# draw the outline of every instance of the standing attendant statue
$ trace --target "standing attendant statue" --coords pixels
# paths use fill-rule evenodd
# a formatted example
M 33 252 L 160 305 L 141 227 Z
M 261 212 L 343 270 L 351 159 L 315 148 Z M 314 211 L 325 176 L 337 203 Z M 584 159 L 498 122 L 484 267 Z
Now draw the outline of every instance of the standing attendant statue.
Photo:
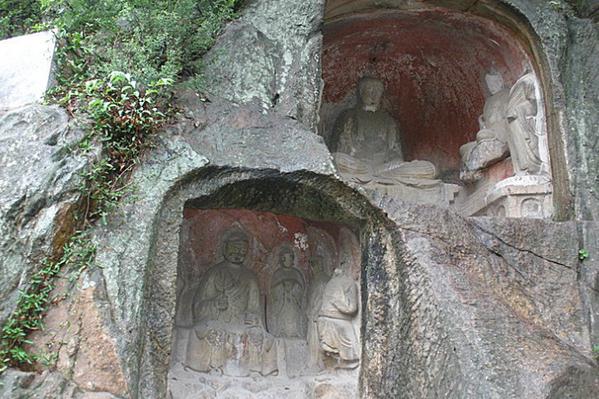
M 303 306 L 304 300 L 305 284 L 304 279 L 300 271 L 294 267 L 295 257 L 292 248 L 286 245 L 281 248 L 279 255 L 279 269 L 273 274 L 271 282 L 271 293 L 268 311 L 269 316 L 268 321 L 269 330 L 275 337 L 292 338 L 305 338 L 305 322 Z
M 514 170 L 517 175 L 532 175 L 541 173 L 542 161 L 539 154 L 539 143 L 537 123 L 538 105 L 536 94 L 536 82 L 533 73 L 527 73 L 518 80 L 510 90 L 510 97 L 507 106 L 507 120 L 509 127 L 509 133 L 507 141 L 512 159 Z
M 318 318 L 322 305 L 323 297 L 325 290 L 327 284 L 331 278 L 326 269 L 323 256 L 315 255 L 310 259 L 310 263 L 313 274 L 312 282 L 309 289 L 308 293 L 307 320 L 308 324 L 307 329 L 307 339 L 309 354 L 309 366 L 314 369 L 322 369 L 324 365 L 322 359 L 322 351 L 318 334 Z
M 359 365 L 359 345 L 358 338 L 354 329 L 354 319 L 358 316 L 359 306 L 359 298 L 357 284 L 350 276 L 347 263 L 343 263 L 335 271 L 330 281 L 326 284 L 322 299 L 322 304 L 319 312 L 317 325 L 321 348 L 326 355 L 336 359 L 336 368 L 352 369 Z

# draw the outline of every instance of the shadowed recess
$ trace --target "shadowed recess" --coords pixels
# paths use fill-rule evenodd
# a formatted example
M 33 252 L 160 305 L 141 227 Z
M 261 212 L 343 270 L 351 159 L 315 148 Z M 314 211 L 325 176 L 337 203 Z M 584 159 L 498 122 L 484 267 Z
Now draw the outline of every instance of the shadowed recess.
M 406 160 L 418 159 L 431 161 L 444 173 L 458 170 L 460 165 L 459 146 L 474 139 L 479 127 L 478 118 L 482 111 L 488 93 L 484 79 L 486 72 L 497 71 L 502 75 L 506 86 L 510 86 L 528 69 L 532 68 L 530 58 L 519 41 L 509 31 L 493 21 L 465 13 L 436 8 L 417 11 L 381 11 L 347 16 L 328 23 L 324 26 L 323 75 L 325 86 L 323 101 L 322 131 L 326 139 L 339 112 L 353 102 L 357 82 L 363 76 L 373 76 L 382 80 L 386 88 L 383 105 L 400 124 L 402 145 Z

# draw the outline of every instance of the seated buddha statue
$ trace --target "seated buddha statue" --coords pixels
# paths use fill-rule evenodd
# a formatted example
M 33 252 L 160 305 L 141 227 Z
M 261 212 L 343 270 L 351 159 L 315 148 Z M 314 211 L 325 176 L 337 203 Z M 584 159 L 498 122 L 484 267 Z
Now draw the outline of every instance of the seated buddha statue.
M 374 183 L 387 185 L 404 184 L 417 187 L 428 187 L 437 185 L 441 182 L 435 179 L 437 173 L 435 166 L 429 161 L 417 160 L 405 162 L 399 141 L 400 133 L 398 125 L 392 116 L 381 108 L 381 102 L 384 91 L 383 81 L 373 78 L 366 77 L 361 79 L 358 85 L 358 104 L 353 108 L 343 111 L 336 121 L 334 127 L 331 142 L 331 148 L 336 164 L 341 175 L 349 180 L 362 184 Z

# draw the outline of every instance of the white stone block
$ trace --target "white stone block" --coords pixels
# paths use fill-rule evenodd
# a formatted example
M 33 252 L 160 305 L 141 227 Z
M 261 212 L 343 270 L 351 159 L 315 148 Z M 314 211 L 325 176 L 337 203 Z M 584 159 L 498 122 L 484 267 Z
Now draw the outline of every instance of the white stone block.
M 56 41 L 54 32 L 50 31 L 43 32 L 16 37 L 0 41 L 0 113 L 32 103 L 40 101 L 50 85 L 53 59 Z

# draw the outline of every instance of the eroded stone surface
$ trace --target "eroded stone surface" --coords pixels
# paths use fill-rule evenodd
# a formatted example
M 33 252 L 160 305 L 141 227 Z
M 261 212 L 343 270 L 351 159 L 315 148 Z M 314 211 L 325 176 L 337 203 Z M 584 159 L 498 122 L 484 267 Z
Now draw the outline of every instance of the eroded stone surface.
M 586 20 L 573 20 L 570 22 L 572 35 L 568 42 L 568 55 L 566 67 L 564 71 L 566 97 L 568 106 L 566 110 L 571 134 L 567 139 L 577 150 L 572 149 L 568 155 L 577 160 L 576 167 L 570 168 L 575 181 L 572 188 L 577 197 L 576 208 L 578 217 L 587 220 L 599 220 L 599 197 L 597 190 L 599 183 L 599 157 L 596 156 L 599 145 L 597 138 L 597 133 L 599 126 L 599 85 L 598 72 L 595 66 L 599 57 L 599 24 Z
M 396 322 L 387 325 L 379 332 L 401 345 L 390 352 L 397 354 L 392 362 L 384 358 L 386 374 L 370 376 L 366 390 L 374 394 L 382 391 L 376 385 L 382 384 L 384 393 L 408 397 L 437 397 L 441 391 L 457 397 L 544 397 L 567 376 L 579 373 L 591 375 L 595 366 L 588 356 L 588 335 L 580 320 L 585 310 L 580 300 L 575 271 L 567 266 L 575 264 L 574 252 L 568 244 L 561 255 L 552 252 L 556 247 L 546 247 L 552 254 L 548 261 L 531 254 L 525 239 L 517 242 L 524 247 L 517 250 L 500 242 L 489 245 L 488 240 L 461 218 L 424 206 L 407 207 L 399 206 L 391 201 L 382 207 L 393 211 L 389 215 L 397 224 L 407 248 L 400 259 L 406 270 L 399 270 L 399 287 L 387 294 L 388 289 L 380 288 L 381 302 L 386 303 L 390 312 L 402 315 Z M 530 232 L 531 227 L 499 222 L 499 226 L 517 237 Z M 544 234 L 550 236 L 554 230 L 560 238 L 564 230 L 571 232 L 573 226 L 553 226 L 543 225 Z M 562 283 L 554 285 L 546 280 L 552 274 L 551 280 L 561 275 Z M 599 388 L 593 383 L 583 388 L 590 393 Z M 544 310 L 556 305 L 563 313 Z M 571 351 L 572 344 L 577 345 L 581 351 Z M 550 263 L 569 261 L 565 266 Z M 410 331 L 402 339 L 400 331 Z M 547 255 L 539 247 L 539 256 Z M 572 325 L 577 333 L 570 335 Z M 371 295 L 380 295 L 376 288 Z M 363 367 L 372 371 L 367 362 Z M 377 321 L 375 313 L 370 322 Z
M 54 393 L 59 393 L 70 398 L 68 389 L 73 390 L 83 397 L 127 397 L 127 387 L 122 368 L 122 360 L 118 357 L 116 342 L 117 338 L 109 328 L 111 306 L 107 301 L 101 273 L 86 272 L 77 280 L 77 272 L 65 270 L 65 274 L 60 276 L 57 289 L 53 292 L 53 305 L 46 316 L 44 329 L 33 333 L 31 337 L 37 344 L 31 349 L 46 360 L 47 366 L 53 370 L 59 378 L 69 382 Z M 39 389 L 52 391 L 42 382 Z
M 277 79 L 279 63 L 282 56 L 277 44 L 271 40 L 253 26 L 236 23 L 229 26 L 222 38 L 205 59 L 206 74 L 212 78 L 207 82 L 207 90 L 229 99 L 242 103 L 247 103 L 256 100 L 267 108 L 272 107 L 277 91 Z
M 325 0 L 312 0 L 304 2 L 284 1 L 286 2 L 257 1 L 249 3 L 243 12 L 239 21 L 227 27 L 226 32 L 210 52 L 207 58 L 210 62 L 206 63 L 206 75 L 211 77 L 210 89 L 213 93 L 238 103 L 246 103 L 256 99 L 266 109 L 274 108 L 282 114 L 298 120 L 311 129 L 315 129 L 318 122 L 318 113 L 322 83 L 320 75 L 320 60 L 321 36 L 319 30 Z
M 73 211 L 81 197 L 79 186 L 81 179 L 79 174 L 88 164 L 87 158 L 70 153 L 84 134 L 75 124 L 70 124 L 66 111 L 56 106 L 33 105 L 22 109 L 6 113 L 0 119 L 0 252 L 0 322 L 15 308 L 18 289 L 26 289 L 29 276 L 45 257 L 55 254 L 62 246 L 66 237 L 74 227 Z
M 8 110 L 18 108 L 41 100 L 50 84 L 56 38 L 54 32 L 47 31 L 38 33 L 16 37 L 0 41 L 0 52 L 2 56 L 0 63 L 0 114 Z
M 316 135 L 298 128 L 292 137 L 277 133 L 263 151 L 279 151 L 270 159 L 247 148 L 245 132 L 269 133 L 266 127 L 290 122 L 273 115 L 247 113 L 247 107 L 222 106 L 215 102 L 209 106 L 217 112 L 203 113 L 191 106 L 184 122 L 171 135 L 165 136 L 133 177 L 139 189 L 108 222 L 96 231 L 98 247 L 97 263 L 104 278 L 111 317 L 102 317 L 116 345 L 131 396 L 158 397 L 165 395 L 176 302 L 176 267 L 180 246 L 178 240 L 184 206 L 189 199 L 196 206 L 252 208 L 329 219 L 362 227 L 366 299 L 361 384 L 361 396 L 435 397 L 441 395 L 461 397 L 546 397 L 564 381 L 585 381 L 579 392 L 592 392 L 594 365 L 588 356 L 588 340 L 576 321 L 585 311 L 576 295 L 576 274 L 570 267 L 576 259 L 576 243 L 564 241 L 564 246 L 543 245 L 540 237 L 571 235 L 572 225 L 538 224 L 529 225 L 516 221 L 467 221 L 461 217 L 433 206 L 411 205 L 371 192 L 368 199 L 335 179 L 325 145 Z M 207 129 L 218 130 L 206 120 L 220 121 L 236 151 L 227 152 L 201 142 L 219 143 L 219 136 L 202 136 Z M 298 142 L 313 144 L 315 150 L 299 164 L 302 169 L 293 171 L 294 149 Z M 544 280 L 557 279 L 561 288 L 556 299 L 556 282 Z M 241 169 L 246 161 L 252 168 Z

